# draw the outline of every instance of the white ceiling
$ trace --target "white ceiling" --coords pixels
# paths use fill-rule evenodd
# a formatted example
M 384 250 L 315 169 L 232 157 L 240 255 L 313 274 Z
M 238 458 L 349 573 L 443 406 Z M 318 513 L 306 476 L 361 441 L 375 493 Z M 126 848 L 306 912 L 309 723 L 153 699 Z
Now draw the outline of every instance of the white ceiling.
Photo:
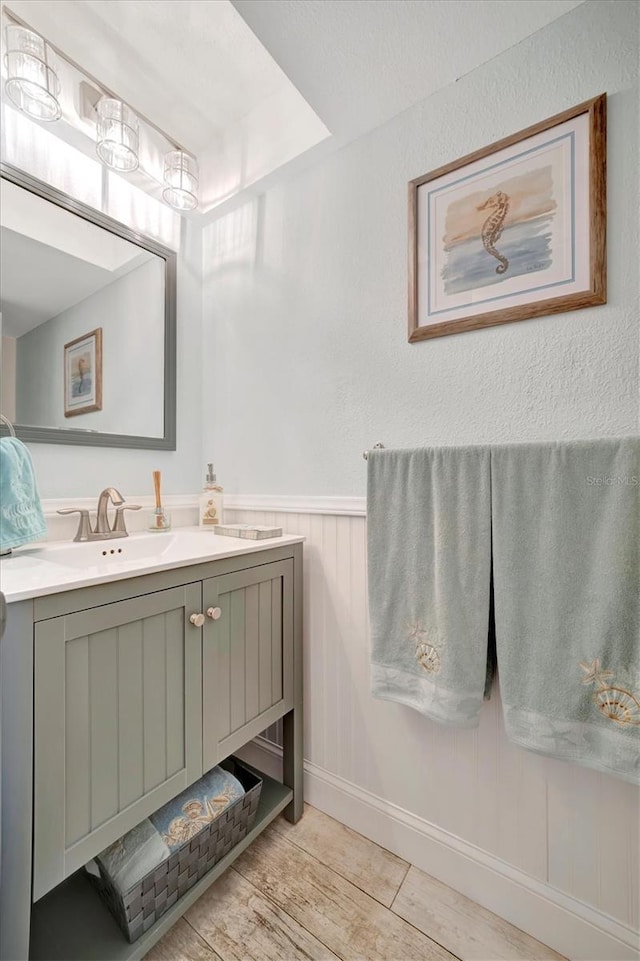
M 347 140 L 382 123 L 449 84 L 581 4 L 582 0 L 376 0 L 232 0 L 234 6 L 334 135 Z
M 161 129 L 199 156 L 201 168 L 202 212 L 280 175 L 301 155 L 309 162 L 315 153 L 340 146 L 434 93 L 580 4 L 580 0 L 279 0 L 9 0 L 8 7 Z

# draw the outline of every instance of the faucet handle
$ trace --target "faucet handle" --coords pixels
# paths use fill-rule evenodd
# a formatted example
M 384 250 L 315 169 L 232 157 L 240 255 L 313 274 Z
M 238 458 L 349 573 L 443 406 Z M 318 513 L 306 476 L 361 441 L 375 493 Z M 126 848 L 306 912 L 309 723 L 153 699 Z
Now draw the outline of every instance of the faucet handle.
M 88 541 L 93 533 L 90 521 L 88 509 L 72 508 L 67 509 L 58 509 L 56 513 L 63 515 L 67 515 L 75 513 L 80 513 L 78 528 L 73 541 Z
M 125 505 L 117 508 L 116 511 L 114 524 L 112 528 L 113 532 L 119 532 L 127 535 L 128 533 L 126 529 L 124 518 L 124 510 L 140 510 L 142 505 Z

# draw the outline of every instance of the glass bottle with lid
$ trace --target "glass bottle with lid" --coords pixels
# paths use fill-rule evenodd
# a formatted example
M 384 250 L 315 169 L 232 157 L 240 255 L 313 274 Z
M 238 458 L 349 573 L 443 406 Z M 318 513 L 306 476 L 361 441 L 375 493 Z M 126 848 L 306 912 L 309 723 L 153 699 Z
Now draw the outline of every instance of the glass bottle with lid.
M 205 527 L 212 527 L 217 525 L 223 523 L 223 488 L 216 483 L 216 475 L 214 471 L 213 464 L 209 463 L 203 491 L 199 499 L 199 525 Z

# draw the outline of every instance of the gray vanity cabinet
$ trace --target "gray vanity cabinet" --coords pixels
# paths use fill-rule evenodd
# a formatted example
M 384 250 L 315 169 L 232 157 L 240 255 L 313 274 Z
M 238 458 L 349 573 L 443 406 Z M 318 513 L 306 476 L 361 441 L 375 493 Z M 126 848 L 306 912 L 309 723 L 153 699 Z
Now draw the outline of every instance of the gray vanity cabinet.
M 295 823 L 303 810 L 302 717 L 302 544 L 298 540 L 247 552 L 246 547 L 230 556 L 40 596 L 13 604 L 0 654 L 2 693 L 2 872 L 12 883 L 0 886 L 0 960 L 129 961 L 141 958 L 201 893 L 280 812 Z M 251 832 L 135 943 L 129 944 L 79 868 L 215 765 L 278 719 L 283 719 L 283 781 L 262 774 L 262 794 Z
M 35 729 L 34 900 L 39 898 L 99 851 L 199 777 L 202 773 L 201 676 L 201 632 L 189 622 L 190 613 L 200 610 L 201 588 L 199 582 L 46 620 L 35 625 Z
M 293 560 L 289 559 L 207 579 L 203 584 L 203 606 L 207 615 L 203 635 L 203 765 L 206 771 L 258 734 L 293 707 Z

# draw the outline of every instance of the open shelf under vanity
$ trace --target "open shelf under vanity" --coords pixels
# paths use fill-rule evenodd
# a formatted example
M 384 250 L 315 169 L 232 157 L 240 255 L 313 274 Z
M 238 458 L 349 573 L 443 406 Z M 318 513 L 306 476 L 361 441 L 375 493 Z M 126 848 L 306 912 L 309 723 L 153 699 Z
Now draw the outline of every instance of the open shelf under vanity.
M 146 932 L 135 943 L 129 943 L 89 879 L 80 871 L 71 876 L 32 907 L 30 957 L 34 961 L 122 961 L 142 958 L 178 919 L 292 800 L 293 794 L 291 789 L 257 771 L 264 781 L 254 827 L 245 837 Z

